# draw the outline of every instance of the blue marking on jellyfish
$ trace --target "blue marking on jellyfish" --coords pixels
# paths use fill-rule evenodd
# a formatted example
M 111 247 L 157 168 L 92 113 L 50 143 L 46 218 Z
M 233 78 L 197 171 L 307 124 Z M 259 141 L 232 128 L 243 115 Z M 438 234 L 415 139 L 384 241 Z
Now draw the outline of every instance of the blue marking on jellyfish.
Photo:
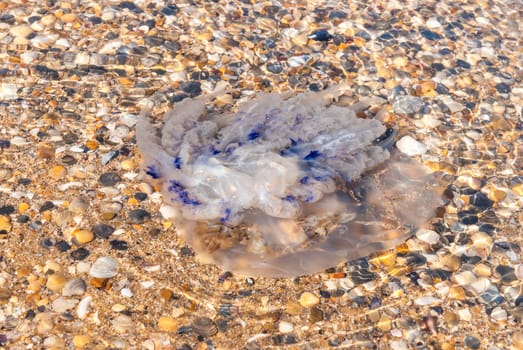
M 252 141 L 260 137 L 261 136 L 260 132 L 256 131 L 257 130 L 252 130 L 247 136 L 248 141 Z
M 152 178 L 154 179 L 158 179 L 161 178 L 161 175 L 159 171 L 155 165 L 151 165 L 146 167 L 145 172 L 148 175 Z
M 292 195 L 288 195 L 284 197 L 281 199 L 288 202 L 294 202 L 296 199 L 296 197 Z
M 303 177 L 299 180 L 300 184 L 305 185 L 306 185 L 310 183 L 310 179 L 309 176 L 305 176 Z
M 220 220 L 221 223 L 224 224 L 228 222 L 231 214 L 231 210 L 230 208 L 226 208 L 224 212 L 224 215 Z
M 308 161 L 317 158 L 322 155 L 322 153 L 316 150 L 311 150 L 309 154 L 304 157 L 304 160 Z
M 198 200 L 193 198 L 191 198 L 190 193 L 186 190 L 184 186 L 178 182 L 174 180 L 170 180 L 170 186 L 168 187 L 168 191 L 177 195 L 177 198 L 175 197 L 172 198 L 173 201 L 180 201 L 184 204 L 192 206 L 196 206 L 201 204 L 202 203 Z
M 304 202 L 309 203 L 314 201 L 315 197 L 313 194 L 309 194 L 308 196 L 304 198 Z
M 178 156 L 174 158 L 173 162 L 174 166 L 178 169 L 181 169 L 182 163 L 182 159 Z

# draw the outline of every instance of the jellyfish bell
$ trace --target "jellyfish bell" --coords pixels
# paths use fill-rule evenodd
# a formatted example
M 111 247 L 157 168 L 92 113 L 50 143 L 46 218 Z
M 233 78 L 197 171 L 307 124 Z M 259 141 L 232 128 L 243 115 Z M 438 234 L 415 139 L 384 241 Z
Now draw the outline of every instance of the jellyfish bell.
M 137 126 L 137 142 L 144 159 L 144 167 L 151 180 L 160 184 L 165 201 L 176 209 L 175 228 L 193 248 L 201 262 L 215 264 L 226 270 L 245 275 L 272 277 L 289 277 L 320 272 L 339 263 L 391 248 L 407 239 L 415 228 L 426 222 L 440 203 L 429 171 L 411 159 L 401 157 L 394 149 L 395 130 L 386 128 L 379 120 L 358 118 L 355 112 L 363 106 L 343 107 L 332 104 L 333 99 L 343 93 L 343 87 L 334 87 L 320 93 L 300 94 L 286 98 L 276 94 L 260 94 L 239 107 L 238 112 L 214 116 L 205 114 L 205 98 L 183 101 L 166 115 L 163 127 L 155 129 L 144 114 Z

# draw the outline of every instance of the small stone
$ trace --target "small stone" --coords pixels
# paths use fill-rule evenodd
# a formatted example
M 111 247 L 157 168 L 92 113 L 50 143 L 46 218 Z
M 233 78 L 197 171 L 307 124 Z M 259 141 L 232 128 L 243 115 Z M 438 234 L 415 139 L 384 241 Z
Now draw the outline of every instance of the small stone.
M 514 185 L 512 188 L 511 188 L 514 193 L 519 196 L 523 196 L 523 183 L 522 183 Z
M 46 143 L 40 142 L 37 146 L 37 156 L 39 159 L 43 159 L 50 160 L 54 158 L 55 154 L 55 149 L 53 145 Z
M 0 231 L 10 232 L 12 227 L 10 217 L 5 215 L 0 215 Z
M 437 33 L 426 29 L 427 30 L 422 30 L 420 33 L 422 36 L 428 40 L 432 41 L 436 41 L 442 39 L 442 36 Z
M 73 344 L 76 349 L 83 349 L 89 344 L 91 340 L 89 335 L 75 335 L 73 338 Z
M 64 166 L 58 165 L 54 167 L 49 171 L 49 176 L 54 179 L 56 180 L 64 178 L 67 173 L 67 171 Z
M 136 210 L 131 210 L 129 213 L 129 218 L 131 223 L 134 224 L 142 224 L 150 219 L 151 217 L 150 213 L 143 209 L 134 209 Z
M 47 335 L 53 329 L 54 325 L 52 314 L 48 312 L 44 312 L 37 315 L 36 318 L 38 320 L 37 329 L 37 333 L 43 335 Z
M 14 84 L 2 83 L 0 85 L 0 100 L 5 100 L 14 99 L 18 98 L 18 86 Z
M 44 348 L 47 349 L 65 349 L 66 347 L 65 341 L 59 337 L 51 334 L 44 339 L 43 344 Z
M 496 307 L 491 311 L 490 316 L 494 321 L 499 322 L 503 322 L 507 320 L 508 314 L 506 310 L 501 307 L 497 306 L 499 307 Z
M 267 63 L 266 67 L 269 72 L 274 74 L 278 74 L 282 72 L 283 70 L 283 66 L 278 62 L 274 63 Z
M 49 26 L 55 23 L 56 19 L 56 18 L 53 14 L 50 14 L 43 16 L 40 20 L 40 22 L 45 26 Z
M 68 208 L 72 213 L 79 214 L 85 212 L 88 207 L 88 202 L 84 199 L 80 197 L 74 197 L 69 204 Z
M 321 29 L 313 32 L 308 38 L 312 40 L 319 41 L 329 41 L 331 38 L 332 40 L 332 35 L 326 30 L 325 29 Z
M 89 275 L 96 278 L 101 278 L 105 279 L 114 277 L 116 274 L 117 263 L 116 259 L 108 256 L 104 256 L 97 259 L 93 264 L 89 272 Z
M 120 176 L 116 173 L 112 172 L 102 174 L 99 178 L 99 182 L 104 186 L 112 187 L 113 186 L 117 184 L 121 180 Z
M 404 96 L 400 95 L 395 98 L 392 105 L 394 112 L 398 114 L 415 114 L 421 109 L 423 102 L 421 98 L 414 96 Z
M 72 242 L 77 245 L 82 245 L 90 242 L 93 241 L 93 240 L 95 236 L 93 232 L 92 231 L 84 230 L 78 230 L 74 232 L 73 232 L 72 236 L 73 236 Z
M 129 248 L 128 244 L 126 241 L 120 240 L 112 240 L 109 242 L 111 246 L 111 249 L 122 251 L 128 250 Z
M 13 36 L 17 38 L 25 38 L 29 36 L 33 31 L 30 27 L 29 25 L 24 24 L 22 25 L 14 26 L 9 29 L 9 33 Z
M 440 304 L 442 300 L 438 298 L 430 296 L 423 296 L 414 300 L 415 305 L 425 306 L 428 305 L 438 305 Z
M 496 90 L 500 93 L 509 93 L 511 92 L 511 88 L 508 84 L 504 83 L 499 83 L 495 85 Z
M 62 273 L 58 272 L 55 273 L 50 275 L 47 280 L 46 285 L 47 288 L 52 291 L 56 292 L 61 291 L 64 286 L 66 282 L 66 278 L 65 277 Z
M 427 27 L 432 29 L 441 27 L 441 23 L 438 21 L 436 17 L 430 17 L 426 22 Z
M 424 229 L 419 229 L 416 233 L 416 237 L 420 240 L 428 244 L 434 244 L 439 241 L 440 235 L 436 232 L 432 230 Z
M 440 256 L 440 260 L 443 265 L 449 270 L 453 272 L 457 271 L 461 266 L 461 260 L 458 256 L 454 255 L 445 255 L 441 257 Z
M 62 295 L 67 297 L 77 295 L 83 295 L 85 292 L 87 287 L 85 282 L 83 279 L 79 278 L 75 278 L 70 280 L 66 282 L 62 290 Z
M 320 302 L 320 298 L 314 294 L 310 292 L 303 292 L 300 297 L 299 302 L 301 306 L 309 308 L 314 306 L 318 304 Z
M 92 230 L 96 236 L 96 237 L 100 238 L 105 239 L 109 238 L 113 233 L 115 230 L 112 226 L 105 224 L 97 224 L 93 225 Z
M 451 286 L 449 289 L 448 296 L 446 296 L 450 299 L 457 300 L 464 300 L 467 298 L 466 295 L 465 290 L 460 286 Z
M 471 239 L 475 247 L 480 248 L 489 248 L 492 246 L 493 242 L 493 238 L 489 235 L 487 233 L 481 232 L 477 232 L 471 236 Z
M 51 201 L 47 201 L 43 203 L 39 210 L 40 213 L 42 213 L 49 210 L 53 209 L 55 206 L 53 202 Z
M 476 192 L 475 194 L 470 197 L 470 204 L 471 204 L 483 210 L 490 208 L 493 204 L 492 200 L 489 199 L 484 193 L 480 192 Z
M 396 144 L 397 148 L 403 153 L 410 156 L 419 155 L 423 154 L 427 152 L 427 147 L 410 136 L 406 136 L 402 137 Z
M 465 272 L 458 273 L 453 276 L 453 280 L 458 284 L 462 286 L 466 286 L 476 281 L 477 277 L 473 272 L 469 271 L 463 271 Z
M 468 336 L 465 337 L 464 342 L 464 343 L 467 348 L 474 349 L 479 349 L 481 345 L 481 341 L 477 337 L 468 335 Z
M 62 16 L 60 18 L 61 21 L 67 23 L 72 23 L 77 19 L 76 15 L 72 13 L 67 13 L 69 14 L 65 14 Z
M 284 321 L 280 321 L 278 327 L 279 332 L 284 333 L 289 333 L 293 332 L 294 328 L 293 324 L 289 322 Z
M 74 260 L 83 260 L 89 256 L 90 254 L 89 250 L 86 250 L 88 249 L 81 247 L 83 248 L 80 248 L 71 252 L 70 255 Z
M 178 324 L 176 320 L 171 317 L 161 316 L 158 321 L 158 327 L 161 331 L 168 332 L 176 332 L 178 328 Z
M 131 317 L 124 314 L 119 314 L 118 316 L 113 319 L 111 323 L 115 331 L 119 333 L 125 334 L 135 329 L 136 326 L 133 321 Z

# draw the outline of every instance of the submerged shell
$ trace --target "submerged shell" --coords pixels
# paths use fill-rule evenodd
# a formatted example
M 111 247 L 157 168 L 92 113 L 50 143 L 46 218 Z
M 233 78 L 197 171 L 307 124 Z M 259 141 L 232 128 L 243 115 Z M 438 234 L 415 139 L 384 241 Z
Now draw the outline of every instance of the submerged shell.
M 93 264 L 89 272 L 89 275 L 96 278 L 113 278 L 116 274 L 117 261 L 113 258 L 108 256 L 104 256 L 97 259 Z
M 210 336 L 215 335 L 218 331 L 216 324 L 210 319 L 206 317 L 200 317 L 193 320 L 193 321 L 191 325 L 193 329 L 194 332 L 199 335 L 207 337 Z

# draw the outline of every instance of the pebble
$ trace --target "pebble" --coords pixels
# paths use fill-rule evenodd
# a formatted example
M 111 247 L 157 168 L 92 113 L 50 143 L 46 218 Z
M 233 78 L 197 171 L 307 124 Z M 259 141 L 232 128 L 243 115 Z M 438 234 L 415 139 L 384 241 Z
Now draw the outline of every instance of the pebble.
M 110 187 L 115 186 L 118 182 L 122 181 L 121 180 L 120 176 L 116 173 L 112 172 L 102 174 L 99 178 L 99 182 L 104 186 L 106 186 Z
M 57 272 L 50 275 L 47 280 L 46 285 L 47 288 L 52 291 L 57 292 L 61 291 L 64 286 L 66 282 L 66 278 L 65 277 L 62 273 L 58 272 Z
M 149 212 L 145 210 L 140 208 L 141 209 L 135 209 L 130 211 L 128 215 L 129 215 L 129 219 L 132 224 L 142 224 L 149 220 L 150 220 L 151 216 Z
M 299 301 L 300 305 L 304 307 L 310 308 L 316 305 L 320 302 L 320 298 L 315 294 L 310 292 L 305 292 L 301 294 Z
M 440 235 L 436 232 L 432 230 L 424 229 L 419 229 L 416 233 L 416 237 L 422 241 L 428 244 L 435 244 L 440 239 Z
M 395 113 L 400 114 L 415 114 L 421 109 L 423 102 L 421 98 L 413 96 L 397 96 L 394 100 L 392 104 L 393 109 Z
M 72 233 L 72 242 L 76 245 L 81 245 L 86 244 L 94 240 L 95 235 L 92 231 L 86 230 L 77 230 Z
M 43 344 L 44 348 L 47 349 L 62 349 L 66 348 L 66 345 L 64 340 L 59 337 L 52 334 L 51 334 L 44 339 Z
M 90 254 L 89 250 L 83 247 L 81 247 L 71 252 L 70 255 L 74 260 L 83 260 L 89 256 Z
M 280 321 L 278 327 L 279 332 L 284 333 L 284 334 L 293 332 L 294 328 L 293 324 L 289 322 L 284 321 Z
M 112 235 L 115 230 L 113 227 L 107 224 L 97 224 L 93 225 L 92 230 L 97 238 L 107 239 Z
M 161 331 L 166 332 L 176 332 L 178 328 L 178 323 L 174 318 L 165 316 L 161 316 L 158 320 L 158 327 Z
M 114 318 L 111 323 L 115 331 L 122 334 L 126 334 L 133 331 L 136 327 L 131 317 L 124 314 L 120 314 Z
M 79 214 L 84 213 L 87 209 L 89 205 L 87 201 L 83 198 L 79 197 L 74 197 L 69 204 L 68 208 L 72 213 Z
M 466 337 L 465 335 L 464 343 L 467 348 L 472 349 L 478 349 L 481 347 L 481 343 L 480 339 L 474 336 L 468 335 Z
M 104 256 L 97 259 L 93 264 L 89 272 L 89 275 L 96 278 L 100 278 L 105 279 L 114 277 L 116 274 L 117 263 L 116 259 L 108 256 Z
M 18 98 L 18 86 L 14 84 L 5 83 L 1 83 L 0 86 L 0 100 L 5 100 L 14 99 Z
M 80 334 L 82 335 L 74 335 L 73 338 L 73 344 L 76 349 L 83 349 L 88 345 L 89 345 L 91 341 L 91 337 L 90 336 L 85 334 Z
M 11 222 L 11 218 L 8 216 L 4 215 L 0 215 L 0 231 L 10 232 L 12 227 Z
M 33 31 L 29 25 L 24 24 L 22 25 L 14 26 L 9 29 L 9 33 L 15 37 L 18 38 L 25 38 L 29 36 Z
M 491 311 L 490 316 L 494 321 L 498 322 L 502 322 L 507 320 L 508 314 L 506 310 L 498 306 L 499 307 L 496 307 Z
M 427 147 L 423 144 L 416 140 L 412 137 L 408 135 L 403 137 L 396 143 L 397 148 L 403 153 L 409 156 L 421 155 L 426 153 L 427 151 Z
M 415 299 L 414 302 L 417 305 L 423 306 L 430 305 L 438 305 L 443 301 L 440 299 L 435 297 L 429 296 L 422 296 L 422 297 Z

